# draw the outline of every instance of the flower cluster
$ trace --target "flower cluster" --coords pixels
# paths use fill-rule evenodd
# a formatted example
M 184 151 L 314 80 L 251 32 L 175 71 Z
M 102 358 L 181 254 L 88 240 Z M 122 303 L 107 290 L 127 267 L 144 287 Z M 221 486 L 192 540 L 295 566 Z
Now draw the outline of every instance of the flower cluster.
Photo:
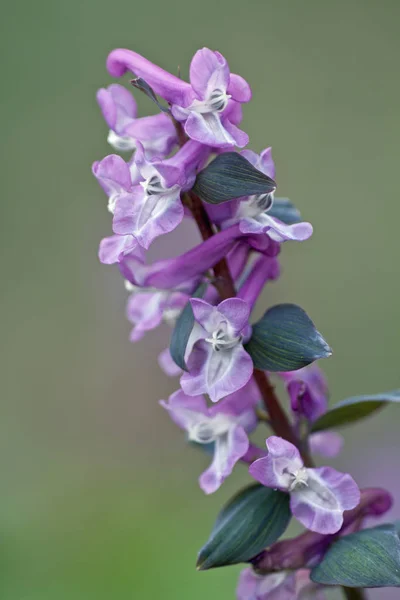
M 207 495 L 216 491 L 238 463 L 249 464 L 249 475 L 282 501 L 282 512 L 288 500 L 291 513 L 307 530 L 307 553 L 301 536 L 292 545 L 296 561 L 278 560 L 284 553 L 278 543 L 263 551 L 241 575 L 237 593 L 239 600 L 323 598 L 321 585 L 311 581 L 309 574 L 317 556 L 320 561 L 334 540 L 351 526 L 346 515 L 353 514 L 354 532 L 377 499 L 361 492 L 351 476 L 327 466 L 315 468 L 310 454 L 332 458 L 340 452 L 343 438 L 319 424 L 328 414 L 328 394 L 326 381 L 315 360 L 331 355 L 330 349 L 307 315 L 298 306 L 283 304 L 272 308 L 256 323 L 252 322 L 252 311 L 265 285 L 280 277 L 279 252 L 284 241 L 306 241 L 312 234 L 312 224 L 301 221 L 299 212 L 286 198 L 276 198 L 276 174 L 270 146 L 258 154 L 246 148 L 249 136 L 240 129 L 242 106 L 251 100 L 251 88 L 242 77 L 231 72 L 226 59 L 218 52 L 203 48 L 192 57 L 189 83 L 164 70 L 130 49 L 113 50 L 106 61 L 109 74 L 115 78 L 130 72 L 136 78 L 131 82 L 157 104 L 161 112 L 152 116 L 138 117 L 135 99 L 126 87 L 114 83 L 97 93 L 98 103 L 109 129 L 108 141 L 116 151 L 131 153 L 126 158 L 114 153 L 93 164 L 93 173 L 108 198 L 113 234 L 100 242 L 99 257 L 103 264 L 117 264 L 129 293 L 126 315 L 133 326 L 130 338 L 134 343 L 163 322 L 173 327 L 171 345 L 159 355 L 159 364 L 168 375 L 180 377 L 180 389 L 160 403 L 191 443 L 212 453 L 211 463 L 200 477 L 200 486 Z M 189 250 L 177 256 L 148 263 L 147 251 L 155 239 L 176 230 L 184 218 L 196 222 L 202 238 Z M 290 401 L 290 416 L 282 410 L 269 379 L 273 371 L 284 382 Z M 265 450 L 251 443 L 249 436 L 260 425 L 270 428 Z M 390 502 L 382 491 L 386 511 Z

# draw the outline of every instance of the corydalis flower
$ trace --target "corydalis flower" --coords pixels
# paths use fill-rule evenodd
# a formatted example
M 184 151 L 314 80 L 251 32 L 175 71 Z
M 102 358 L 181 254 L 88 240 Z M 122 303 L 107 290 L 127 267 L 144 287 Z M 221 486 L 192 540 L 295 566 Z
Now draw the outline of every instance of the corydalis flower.
M 126 287 L 131 293 L 127 303 L 126 312 L 127 319 L 134 325 L 130 335 L 130 341 L 135 342 L 143 338 L 146 332 L 154 329 L 160 325 L 163 321 L 173 326 L 189 299 L 188 294 L 178 290 L 169 291 L 163 290 L 140 288 L 131 284 L 126 281 Z
M 208 146 L 220 147 L 245 146 L 248 142 L 248 135 L 236 127 L 241 118 L 241 114 L 237 104 L 248 102 L 251 98 L 251 91 L 246 81 L 238 75 L 231 74 L 226 60 L 220 53 L 204 48 L 194 54 L 190 68 L 190 84 L 167 72 L 133 51 L 122 49 L 112 51 L 107 60 L 107 67 L 111 75 L 120 78 L 128 69 L 145 80 L 153 90 L 170 104 L 173 116 L 184 123 L 185 132 L 190 138 Z
M 286 383 L 291 403 L 291 408 L 295 416 L 298 424 L 303 418 L 311 424 L 328 410 L 328 388 L 326 378 L 318 365 L 315 363 L 296 371 L 279 373 L 282 378 Z M 309 443 L 310 451 L 329 458 L 337 456 L 341 450 L 343 445 L 343 438 L 340 434 L 330 431 L 323 431 L 312 433 L 309 438 Z
M 292 513 L 307 529 L 324 534 L 332 534 L 337 532 L 343 524 L 343 512 L 357 506 L 360 500 L 360 492 L 358 486 L 350 475 L 341 473 L 330 467 L 312 468 L 306 468 L 298 450 L 294 445 L 279 437 L 273 436 L 267 439 L 268 455 L 255 461 L 249 468 L 250 474 L 263 485 L 290 493 L 290 504 Z
M 266 234 L 276 242 L 284 242 L 289 240 L 298 241 L 304 241 L 312 235 L 313 229 L 311 224 L 306 222 L 299 222 L 300 216 L 298 212 L 287 199 L 274 199 L 274 192 L 240 198 L 221 205 L 208 207 L 210 217 L 224 228 L 238 223 L 242 233 L 255 235 Z M 259 155 L 250 150 L 245 150 L 240 153 L 257 169 L 272 179 L 275 179 L 275 168 L 272 156 L 271 148 L 267 148 Z
M 118 84 L 113 84 L 105 88 L 100 89 L 97 93 L 97 100 L 109 129 L 108 141 L 116 150 L 123 151 L 135 150 L 137 146 L 137 140 L 141 142 L 148 156 L 163 156 L 168 155 L 177 141 L 176 130 L 170 118 L 165 114 L 137 118 L 137 107 L 135 99 L 127 89 Z
M 185 393 L 192 396 L 204 393 L 208 393 L 212 401 L 216 402 L 227 395 L 233 393 L 243 387 L 249 380 L 253 371 L 253 363 L 251 357 L 243 348 L 243 342 L 250 332 L 248 322 L 250 311 L 248 304 L 239 298 L 232 298 L 222 302 L 217 306 L 213 306 L 203 300 L 197 299 L 190 299 L 195 320 L 192 332 L 189 339 L 185 357 L 188 370 L 181 378 L 181 386 Z
M 325 596 L 321 591 L 317 585 L 312 582 L 309 577 L 309 570 L 303 569 L 294 572 L 286 571 L 264 575 L 259 575 L 254 572 L 252 568 L 247 568 L 241 572 L 237 589 L 237 600 L 324 600 Z
M 202 445 L 208 445 L 213 444 L 213 457 L 211 465 L 199 478 L 199 484 L 203 491 L 208 494 L 215 492 L 226 478 L 230 475 L 236 462 L 245 455 L 249 447 L 248 433 L 256 427 L 257 419 L 254 408 L 257 398 L 253 387 L 249 386 L 246 393 L 234 394 L 226 398 L 220 404 L 208 408 L 204 396 L 187 396 L 180 390 L 171 395 L 168 402 L 160 401 L 161 405 L 168 411 L 171 417 L 178 426 L 187 431 L 189 441 Z
M 207 154 L 207 149 L 195 142 L 191 141 L 185 144 L 172 158 L 161 161 L 156 159 L 147 160 L 142 146 L 138 145 L 134 160 L 138 173 L 136 184 L 128 194 L 122 194 L 116 197 L 113 224 L 113 230 L 117 235 L 132 235 L 141 246 L 147 249 L 155 238 L 176 228 L 182 220 L 184 214 L 184 210 L 180 197 L 181 192 L 190 189 L 194 182 L 197 167 Z

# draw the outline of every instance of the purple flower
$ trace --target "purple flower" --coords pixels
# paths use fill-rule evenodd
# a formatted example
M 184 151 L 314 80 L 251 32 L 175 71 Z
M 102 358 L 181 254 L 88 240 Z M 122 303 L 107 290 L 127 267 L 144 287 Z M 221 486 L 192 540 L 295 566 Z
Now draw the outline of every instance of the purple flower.
M 325 413 L 328 407 L 328 387 L 326 379 L 320 367 L 315 363 L 296 371 L 279 373 L 286 384 L 291 402 L 291 408 L 294 413 L 305 417 L 308 421 L 313 422 L 323 414 Z
M 157 261 L 150 265 L 145 264 L 143 249 L 138 248 L 126 256 L 121 256 L 120 268 L 125 279 L 136 285 L 147 287 L 155 287 L 159 289 L 169 289 L 174 288 L 190 279 L 200 281 L 207 270 L 212 268 L 214 264 L 226 256 L 234 247 L 243 235 L 237 226 L 220 232 L 181 255 L 175 258 L 166 259 Z
M 304 241 L 312 235 L 313 229 L 311 224 L 307 222 L 302 222 L 291 224 L 286 224 L 268 214 L 274 203 L 274 193 L 243 197 L 207 210 L 213 219 L 223 227 L 238 223 L 242 233 L 258 235 L 266 233 L 274 242 L 284 242 L 289 240 Z M 275 167 L 272 159 L 271 148 L 267 148 L 258 155 L 249 149 L 240 152 L 253 166 L 273 179 L 275 178 Z
M 254 572 L 252 568 L 247 568 L 241 572 L 239 579 L 237 590 L 237 600 L 324 600 L 325 596 L 318 586 L 312 582 L 309 577 L 309 570 L 303 569 L 296 571 L 283 571 L 266 575 L 259 575 Z
M 158 363 L 160 367 L 167 376 L 173 377 L 178 376 L 182 374 L 182 369 L 176 364 L 172 358 L 169 347 L 168 347 L 159 354 L 158 359 Z
M 306 468 L 298 450 L 294 445 L 279 437 L 273 436 L 267 440 L 268 455 L 255 461 L 249 468 L 249 472 L 254 478 L 267 487 L 276 488 L 290 493 L 290 504 L 292 513 L 307 529 L 324 534 L 332 534 L 337 532 L 343 524 L 343 511 L 355 508 L 360 500 L 360 492 L 357 485 L 349 474 L 343 474 L 330 467 L 312 468 Z
M 173 116 L 184 123 L 185 132 L 190 138 L 208 146 L 221 147 L 245 146 L 248 142 L 248 135 L 236 127 L 241 117 L 241 111 L 236 109 L 238 104 L 248 102 L 251 98 L 251 90 L 245 80 L 237 75 L 231 74 L 226 59 L 218 52 L 203 48 L 194 55 L 190 68 L 190 85 L 155 65 L 140 55 L 129 50 L 119 49 L 112 51 L 107 60 L 107 67 L 111 75 L 121 77 L 128 69 L 145 80 L 154 91 L 170 103 Z
M 165 113 L 137 119 L 137 108 L 135 100 L 131 93 L 124 87 L 118 84 L 113 84 L 106 88 L 102 88 L 97 93 L 97 100 L 105 120 L 109 128 L 108 142 L 116 149 L 120 151 L 126 151 L 135 150 L 137 146 L 137 140 L 141 142 L 148 156 L 164 156 L 170 153 L 177 140 L 175 128 L 171 120 Z
M 197 299 L 190 299 L 194 315 L 195 323 L 188 342 L 185 356 L 188 372 L 183 374 L 181 381 L 181 386 L 185 393 L 191 396 L 207 393 L 214 403 L 225 396 L 233 393 L 242 388 L 249 380 L 253 371 L 253 365 L 251 357 L 243 348 L 243 339 L 249 335 L 249 327 L 248 322 L 250 311 L 246 302 L 238 298 L 232 298 L 222 302 L 217 306 L 213 306 L 203 300 Z
M 178 291 L 156 290 L 136 287 L 126 281 L 127 290 L 131 292 L 126 309 L 126 315 L 129 321 L 134 325 L 130 337 L 130 341 L 135 342 L 143 338 L 146 332 L 158 327 L 163 321 L 173 326 L 187 302 L 189 298 L 188 294 Z
M 280 267 L 279 262 L 276 257 L 260 256 L 253 264 L 250 269 L 244 282 L 239 289 L 237 296 L 247 302 L 251 310 L 254 306 L 267 281 L 272 281 L 278 279 L 280 272 Z
M 171 231 L 179 225 L 184 215 L 184 210 L 180 197 L 181 192 L 190 189 L 194 182 L 197 168 L 204 159 L 208 150 L 196 142 L 188 141 L 172 158 L 161 161 L 156 159 L 150 160 L 146 158 L 142 145 L 138 141 L 138 148 L 133 160 L 138 172 L 138 180 L 129 193 L 118 195 L 115 201 L 115 206 L 113 224 L 114 233 L 121 235 L 132 235 L 137 241 L 139 245 L 147 249 L 155 238 Z
M 160 401 L 161 405 L 169 412 L 172 419 L 178 426 L 187 431 L 189 440 L 202 445 L 214 444 L 212 464 L 199 478 L 200 487 L 207 494 L 214 493 L 231 473 L 235 464 L 248 450 L 249 446 L 248 433 L 256 427 L 257 419 L 254 408 L 257 398 L 252 387 L 238 394 L 233 394 L 217 405 L 208 408 L 204 396 L 187 396 L 181 389 L 170 396 L 168 403 Z
M 190 82 L 195 95 L 193 101 L 187 106 L 172 105 L 172 114 L 179 121 L 185 121 L 184 128 L 186 133 L 189 137 L 209 146 L 220 147 L 230 147 L 234 146 L 243 147 L 248 144 L 248 137 L 246 133 L 237 128 L 232 119 L 234 103 L 248 102 L 251 98 L 251 91 L 247 83 L 237 75 L 231 75 L 227 61 L 220 53 L 204 48 L 194 54 L 190 67 Z
M 335 458 L 341 451 L 344 444 L 344 439 L 339 433 L 331 431 L 321 431 L 310 434 L 308 441 L 311 454 L 317 454 L 326 458 Z
M 339 531 L 334 534 L 326 535 L 308 530 L 295 538 L 282 540 L 269 547 L 251 561 L 258 572 L 265 574 L 286 569 L 294 570 L 304 568 L 311 568 L 320 562 L 331 544 L 339 537 L 357 531 L 362 528 L 365 519 L 371 517 L 377 518 L 387 512 L 392 507 L 392 498 L 386 490 L 377 488 L 362 489 L 360 502 L 357 507 L 344 513 L 343 525 Z
M 115 208 L 116 200 L 121 195 L 129 192 L 132 187 L 131 173 L 127 164 L 119 155 L 110 155 L 99 161 L 94 162 L 92 166 L 92 171 L 96 178 L 107 195 L 109 199 L 108 204 L 108 209 L 113 215 Z

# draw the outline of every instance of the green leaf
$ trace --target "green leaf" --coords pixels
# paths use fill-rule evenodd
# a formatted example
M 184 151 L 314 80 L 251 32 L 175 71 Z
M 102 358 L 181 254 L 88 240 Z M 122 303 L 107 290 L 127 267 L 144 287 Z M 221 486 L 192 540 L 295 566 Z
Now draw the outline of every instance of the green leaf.
M 243 196 L 268 194 L 276 189 L 276 183 L 269 177 L 257 169 L 246 159 L 238 153 L 234 152 L 227 152 L 217 156 L 207 167 L 198 173 L 193 190 L 201 199 L 208 203 L 217 204 Z
M 340 585 L 350 587 L 400 587 L 400 542 L 396 525 L 387 524 L 378 527 L 361 531 L 341 538 L 331 546 L 320 564 L 311 571 L 311 578 L 314 582 L 327 585 Z
M 193 328 L 194 321 L 194 317 L 190 301 L 188 301 L 176 322 L 171 338 L 170 347 L 170 354 L 175 363 L 183 370 L 187 371 L 187 367 L 184 358 L 185 353 L 190 334 Z M 206 290 L 207 284 L 204 283 L 200 285 L 192 297 L 197 298 L 201 298 Z
M 348 398 L 336 404 L 332 408 L 313 423 L 312 430 L 314 432 L 346 425 L 364 418 L 376 411 L 382 408 L 389 402 L 400 402 L 400 388 L 389 392 L 373 395 L 366 395 Z
M 287 527 L 291 517 L 289 505 L 289 495 L 282 492 L 265 487 L 259 484 L 255 484 L 244 489 L 231 499 L 218 516 L 208 541 L 198 555 L 197 567 L 200 571 L 217 567 L 235 564 L 248 561 L 274 542 L 283 534 Z
M 153 90 L 145 80 L 141 78 L 137 78 L 130 81 L 133 86 L 143 92 L 149 99 L 153 101 L 162 112 L 166 113 L 170 113 L 170 109 L 162 105 L 158 100 L 156 95 Z
M 332 353 L 330 348 L 311 320 L 302 308 L 293 304 L 280 304 L 269 309 L 264 315 L 253 327 L 252 336 L 245 349 L 252 357 L 255 367 L 262 370 L 277 371 L 292 371 L 303 367 L 318 359 L 329 357 Z

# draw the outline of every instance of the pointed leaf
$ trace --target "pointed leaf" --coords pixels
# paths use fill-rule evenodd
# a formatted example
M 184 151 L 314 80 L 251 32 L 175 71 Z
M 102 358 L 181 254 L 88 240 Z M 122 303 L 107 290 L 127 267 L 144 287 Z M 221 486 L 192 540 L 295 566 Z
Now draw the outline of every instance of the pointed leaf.
M 170 345 L 170 354 L 175 363 L 183 370 L 187 371 L 187 367 L 184 358 L 185 353 L 190 334 L 193 328 L 194 320 L 193 311 L 189 300 L 188 301 L 176 322 L 175 326 L 172 333 Z M 192 297 L 197 298 L 201 298 L 206 290 L 207 284 L 201 284 Z
M 225 506 L 218 516 L 208 541 L 199 553 L 197 564 L 199 571 L 248 561 L 274 542 L 283 534 L 287 527 L 291 517 L 289 505 L 289 495 L 279 491 L 267 488 L 259 484 L 255 484 L 244 489 Z
M 269 309 L 264 315 L 253 327 L 252 336 L 245 348 L 252 358 L 256 368 L 263 370 L 276 371 L 291 371 L 299 369 L 318 359 L 328 357 L 333 353 L 322 336 L 317 330 L 311 320 L 302 308 L 293 304 L 280 304 Z
M 153 90 L 145 80 L 141 78 L 137 78 L 130 81 L 133 86 L 141 91 L 147 95 L 157 106 L 162 112 L 166 113 L 170 113 L 170 109 L 162 105 L 158 100 L 156 95 Z
M 364 418 L 376 411 L 384 407 L 388 402 L 400 402 L 400 388 L 389 392 L 373 395 L 366 395 L 348 398 L 336 404 L 329 410 L 313 423 L 312 432 L 324 430 L 346 425 Z
M 269 177 L 257 169 L 246 159 L 238 153 L 234 152 L 227 152 L 217 156 L 206 168 L 198 173 L 193 190 L 201 199 L 208 203 L 217 204 L 236 198 L 244 196 L 264 194 L 268 194 L 276 189 L 276 183 Z
M 314 582 L 327 585 L 340 585 L 350 587 L 400 587 L 400 541 L 395 525 L 388 524 L 370 529 L 366 529 L 344 537 L 335 542 L 325 555 L 321 563 L 311 571 L 311 578 Z

